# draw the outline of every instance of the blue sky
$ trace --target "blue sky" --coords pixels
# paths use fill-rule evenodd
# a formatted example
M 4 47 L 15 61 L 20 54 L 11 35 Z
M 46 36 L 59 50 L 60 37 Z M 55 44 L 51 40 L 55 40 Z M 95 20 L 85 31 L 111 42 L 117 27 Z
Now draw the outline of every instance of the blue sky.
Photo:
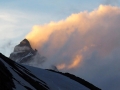
M 0 3 L 0 25 L 1 23 L 0 30 L 0 36 L 1 36 L 0 40 L 2 43 L 0 46 L 1 47 L 6 46 L 4 45 L 8 43 L 12 43 L 11 46 L 14 47 L 14 45 L 15 45 L 25 37 L 27 33 L 29 33 L 34 25 L 42 25 L 48 23 L 52 21 L 56 21 L 62 20 L 66 18 L 72 14 L 75 13 L 84 12 L 82 11 L 87 11 L 89 12 L 99 7 L 100 4 L 106 4 L 115 5 L 119 6 L 119 0 L 89 0 L 91 1 L 85 0 L 58 0 L 60 1 L 52 0 L 51 1 L 45 0 L 1 0 Z M 6 49 L 0 48 L 0 52 L 1 50 L 5 55 L 9 56 L 9 54 L 13 48 L 10 50 L 8 50 L 7 47 L 5 47 Z M 7 50 L 9 51 L 6 51 Z

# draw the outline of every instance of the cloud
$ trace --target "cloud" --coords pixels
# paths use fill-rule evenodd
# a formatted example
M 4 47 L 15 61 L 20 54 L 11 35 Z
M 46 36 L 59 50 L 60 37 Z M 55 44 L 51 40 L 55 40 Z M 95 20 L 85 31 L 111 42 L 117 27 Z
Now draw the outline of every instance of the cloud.
M 46 24 L 42 26 L 34 26 L 33 29 L 26 37 L 31 43 L 33 47 L 39 49 L 39 47 L 41 51 L 43 50 L 48 56 L 52 56 L 56 54 L 56 51 L 60 51 L 65 53 L 65 51 L 62 51 L 62 47 L 65 50 L 74 52 L 75 53 L 79 53 L 88 51 L 91 49 L 97 50 L 100 54 L 101 56 L 103 53 L 103 56 L 110 53 L 114 48 L 119 47 L 120 44 L 119 39 L 119 28 L 120 28 L 119 24 L 120 20 L 119 22 L 120 17 L 119 16 L 120 12 L 119 8 L 110 6 L 106 6 L 100 5 L 99 8 L 89 13 L 90 12 L 82 12 L 77 14 L 73 14 L 66 19 L 67 20 L 62 20 L 58 22 L 52 22 L 48 24 Z M 109 47 L 108 45 L 109 43 Z
M 1 41 L 0 47 L 0 51 L 5 54 L 8 55 L 9 55 L 9 52 L 10 54 L 14 46 L 14 42 L 13 41 L 9 39 L 9 40 L 4 39 L 4 40 Z
M 0 11 L 0 26 L 1 24 L 0 29 L 0 43 L 1 41 L 0 48 L 1 52 L 5 54 L 7 56 L 9 56 L 10 52 L 12 52 L 13 46 L 15 46 L 19 41 L 19 40 L 23 39 L 23 37 L 24 37 L 27 32 L 28 34 L 27 29 L 25 32 L 25 30 L 23 31 L 23 28 L 25 29 L 29 27 L 25 26 L 22 25 L 25 25 L 24 20 L 28 19 L 25 17 L 27 17 L 24 13 L 17 11 L 10 10 L 0 9 L 1 13 Z M 12 41 L 12 47 L 11 47 L 10 43 L 11 44 Z M 23 26 L 23 27 L 24 28 L 20 27 Z M 28 30 L 29 32 L 29 29 Z M 22 38 L 21 37 L 22 35 Z
M 67 65 L 63 63 L 64 64 L 60 64 L 56 67 L 60 70 L 65 68 L 69 69 L 79 66 L 82 59 L 82 56 L 77 55 L 73 60 L 71 63 L 72 64 Z
M 33 48 L 37 48 L 41 55 L 45 56 L 49 59 L 47 60 L 49 61 L 45 62 L 44 67 L 48 68 L 51 65 L 56 65 L 61 71 L 66 72 L 66 71 L 72 73 L 81 77 L 89 81 L 99 87 L 106 90 L 112 88 L 120 88 L 118 84 L 120 81 L 116 81 L 116 85 L 114 84 L 120 74 L 119 73 L 118 67 L 119 67 L 118 63 L 120 63 L 120 57 L 118 53 L 120 53 L 120 24 L 119 26 L 120 20 L 120 8 L 118 7 L 107 5 L 100 5 L 99 7 L 91 12 L 86 11 L 75 14 L 73 14 L 65 19 L 58 22 L 51 22 L 47 24 L 43 25 L 35 25 L 32 30 L 26 37 L 30 42 Z M 114 85 L 116 86 L 112 86 L 112 84 Z

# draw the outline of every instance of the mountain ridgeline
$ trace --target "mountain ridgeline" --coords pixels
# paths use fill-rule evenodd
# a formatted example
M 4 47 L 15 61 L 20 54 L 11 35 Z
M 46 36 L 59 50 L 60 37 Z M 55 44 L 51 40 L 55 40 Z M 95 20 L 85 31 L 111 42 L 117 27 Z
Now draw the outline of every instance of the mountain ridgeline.
M 36 68 L 31 66 L 27 66 L 31 63 L 33 63 L 36 58 L 39 63 L 43 63 L 45 59 L 43 58 L 46 58 L 42 56 L 36 51 L 38 50 L 33 50 L 28 40 L 26 39 L 24 39 L 24 40 L 20 42 L 20 44 L 15 46 L 14 51 L 11 53 L 9 58 L 6 57 L 0 53 L 0 90 L 100 90 L 99 88 L 81 78 L 77 77 L 74 75 L 67 73 L 65 73 L 59 72 L 55 66 L 51 66 L 55 69 L 46 69 Z M 27 64 L 29 64 L 28 65 L 24 65 Z
M 82 79 L 71 74 L 67 73 L 58 72 L 53 70 L 47 70 L 33 67 L 21 64 L 14 61 L 6 57 L 0 53 L 0 90 L 100 90 L 99 88 Z

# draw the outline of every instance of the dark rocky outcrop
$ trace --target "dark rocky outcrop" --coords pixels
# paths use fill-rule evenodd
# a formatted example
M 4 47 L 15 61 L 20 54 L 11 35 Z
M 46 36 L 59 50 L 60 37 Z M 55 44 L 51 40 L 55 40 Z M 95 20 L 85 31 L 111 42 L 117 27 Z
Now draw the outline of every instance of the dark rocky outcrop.
M 7 68 L 1 60 L 0 63 L 0 90 L 2 89 L 3 90 L 13 90 L 11 89 L 15 88 L 15 86 L 13 80 L 13 76 L 9 70 Z

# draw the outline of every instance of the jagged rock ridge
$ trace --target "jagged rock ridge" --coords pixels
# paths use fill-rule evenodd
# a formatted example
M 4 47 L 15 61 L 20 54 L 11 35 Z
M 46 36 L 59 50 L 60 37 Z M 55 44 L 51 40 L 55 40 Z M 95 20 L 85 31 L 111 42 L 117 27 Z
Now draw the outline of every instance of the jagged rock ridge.
M 21 44 L 16 45 L 13 52 L 11 53 L 9 58 L 15 61 L 16 62 L 21 63 L 25 63 L 29 64 L 30 62 L 34 62 L 34 60 L 37 60 L 35 61 L 39 63 L 39 64 L 43 62 L 44 62 L 45 58 L 46 57 L 40 56 L 40 55 L 35 48 L 35 50 L 33 50 L 28 40 L 26 39 L 24 39 L 24 40 L 19 43 Z

